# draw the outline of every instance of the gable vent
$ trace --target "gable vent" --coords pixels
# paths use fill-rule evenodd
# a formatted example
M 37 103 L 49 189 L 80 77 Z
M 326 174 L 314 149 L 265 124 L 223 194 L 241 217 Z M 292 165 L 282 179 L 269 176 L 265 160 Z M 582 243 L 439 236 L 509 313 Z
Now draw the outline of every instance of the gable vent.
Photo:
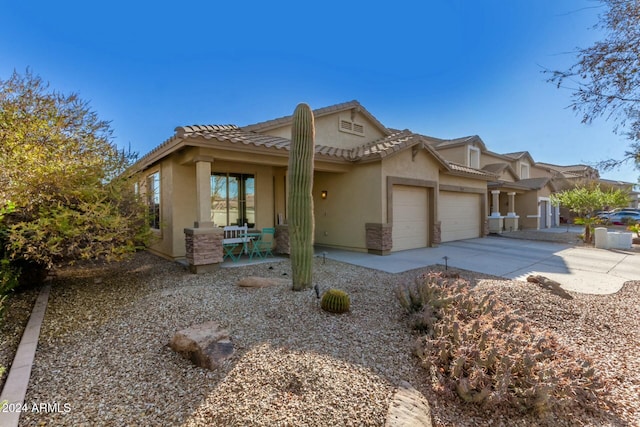
M 340 120 L 340 129 L 343 130 L 351 131 L 352 129 L 352 122 L 345 120 Z
M 339 124 L 339 130 L 343 132 L 357 135 L 364 136 L 364 125 L 348 120 L 340 119 Z

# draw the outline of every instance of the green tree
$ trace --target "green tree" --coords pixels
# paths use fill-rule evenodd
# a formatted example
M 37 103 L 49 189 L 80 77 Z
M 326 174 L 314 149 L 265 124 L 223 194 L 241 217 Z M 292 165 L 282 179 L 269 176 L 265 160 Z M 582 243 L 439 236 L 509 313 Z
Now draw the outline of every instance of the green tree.
M 0 207 L 12 202 L 14 209 L 0 220 L 0 228 L 5 230 L 0 237 L 0 257 L 9 259 L 26 271 L 42 273 L 56 264 L 83 259 L 119 259 L 145 245 L 149 237 L 144 207 L 133 192 L 133 185 L 123 173 L 137 156 L 118 149 L 112 141 L 112 131 L 108 122 L 101 120 L 77 94 L 65 95 L 49 89 L 49 85 L 28 70 L 23 76 L 15 71 L 9 79 L 0 81 Z
M 592 230 L 593 226 L 598 222 L 598 218 L 592 215 L 594 211 L 602 209 L 606 207 L 611 208 L 623 207 L 629 205 L 629 194 L 623 190 L 617 189 L 611 189 L 603 192 L 599 185 L 594 186 L 582 186 L 556 193 L 551 195 L 551 202 L 566 207 L 578 216 L 578 222 L 585 226 L 584 235 L 584 241 L 591 244 Z
M 582 114 L 582 123 L 590 123 L 600 116 L 615 122 L 615 131 L 626 135 L 631 141 L 630 147 L 626 152 L 623 159 L 613 159 L 602 161 L 598 166 L 605 170 L 614 168 L 627 161 L 635 162 L 636 167 L 640 167 L 640 5 L 637 0 L 600 0 L 604 10 L 599 16 L 599 22 L 595 27 L 603 30 L 605 37 L 591 46 L 577 50 L 577 62 L 566 71 L 553 71 L 549 81 L 572 91 L 572 108 Z

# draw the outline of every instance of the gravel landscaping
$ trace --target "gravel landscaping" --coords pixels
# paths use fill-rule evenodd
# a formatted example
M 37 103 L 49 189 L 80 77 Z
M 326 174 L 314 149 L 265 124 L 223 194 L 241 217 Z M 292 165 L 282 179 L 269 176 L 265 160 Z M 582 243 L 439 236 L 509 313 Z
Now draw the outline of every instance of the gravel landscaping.
M 36 289 L 26 289 L 10 293 L 5 303 L 6 308 L 3 321 L 0 321 L 0 365 L 6 368 L 4 374 L 0 376 L 0 390 L 2 390 L 19 344 L 23 334 L 31 312 L 39 291 Z
M 350 293 L 352 311 L 342 315 L 323 313 L 313 291 L 294 292 L 285 287 L 250 289 L 235 287 L 236 280 L 248 276 L 287 278 L 291 274 L 288 261 L 225 269 L 202 275 L 191 275 L 180 265 L 140 252 L 132 261 L 106 266 L 80 266 L 60 271 L 54 280 L 25 403 L 59 403 L 63 411 L 23 412 L 19 425 L 89 425 L 202 426 L 291 425 L 302 426 L 383 425 L 395 387 L 406 380 L 428 398 L 435 425 L 476 426 L 598 425 L 609 426 L 640 425 L 640 313 L 640 282 L 629 282 L 615 295 L 596 296 L 571 293 L 575 299 L 563 299 L 533 284 L 462 272 L 480 291 L 495 290 L 502 300 L 520 309 L 536 325 L 553 331 L 578 354 L 588 354 L 608 385 L 608 395 L 597 408 L 570 407 L 545 417 L 475 407 L 438 393 L 412 353 L 415 338 L 393 293 L 395 284 L 413 280 L 423 269 L 394 275 L 319 258 L 315 260 L 314 280 L 323 290 L 334 286 Z M 215 373 L 196 367 L 166 346 L 175 331 L 213 319 L 229 330 L 237 352 Z

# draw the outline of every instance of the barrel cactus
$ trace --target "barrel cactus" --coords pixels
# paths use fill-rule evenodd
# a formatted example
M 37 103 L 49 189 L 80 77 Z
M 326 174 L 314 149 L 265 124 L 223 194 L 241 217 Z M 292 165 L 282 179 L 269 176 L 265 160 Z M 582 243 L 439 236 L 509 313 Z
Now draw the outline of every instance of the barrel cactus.
M 314 224 L 312 191 L 313 179 L 313 169 L 315 145 L 315 129 L 313 113 L 307 104 L 302 103 L 296 107 L 293 118 L 291 142 L 288 167 L 289 181 L 288 202 L 289 210 L 288 215 L 290 254 L 292 273 L 293 290 L 301 290 L 312 287 L 313 245 Z
M 347 293 L 343 291 L 335 289 L 330 289 L 324 293 L 321 300 L 321 308 L 326 311 L 334 313 L 343 313 L 349 311 L 350 307 L 350 299 Z

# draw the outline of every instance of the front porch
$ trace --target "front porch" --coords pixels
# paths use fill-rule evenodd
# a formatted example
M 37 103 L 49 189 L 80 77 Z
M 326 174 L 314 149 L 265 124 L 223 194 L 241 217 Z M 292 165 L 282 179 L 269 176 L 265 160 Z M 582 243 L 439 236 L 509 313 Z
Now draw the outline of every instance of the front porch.
M 560 222 L 560 210 L 558 206 L 553 206 L 549 197 L 551 192 L 544 187 L 540 189 L 530 188 L 519 183 L 493 183 L 488 186 L 491 213 L 488 219 L 490 233 L 500 234 L 504 232 L 509 232 L 521 230 L 543 230 L 558 226 Z

